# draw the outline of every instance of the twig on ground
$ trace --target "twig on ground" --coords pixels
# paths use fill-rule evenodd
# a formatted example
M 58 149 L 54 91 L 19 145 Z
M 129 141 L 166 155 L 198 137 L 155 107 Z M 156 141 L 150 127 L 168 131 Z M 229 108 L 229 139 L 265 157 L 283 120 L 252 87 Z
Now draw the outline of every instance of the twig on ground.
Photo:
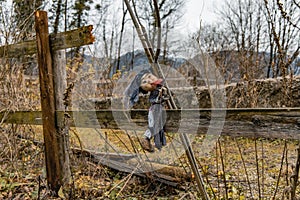
M 258 189 L 258 193 L 259 199 L 262 199 L 261 192 L 260 176 L 259 169 L 259 162 L 258 155 L 257 142 L 257 138 L 254 139 L 255 151 L 255 155 L 256 165 L 257 179 Z
M 220 153 L 221 165 L 223 173 L 223 175 L 222 173 L 224 183 L 225 191 L 225 199 L 229 200 L 227 199 L 229 199 L 228 196 L 228 187 L 226 178 L 225 169 L 224 159 L 222 151 L 221 144 L 220 140 L 218 138 L 219 153 Z
M 243 165 L 243 166 L 245 173 L 247 182 L 251 196 L 251 198 L 254 198 L 252 191 L 251 185 L 250 182 L 248 173 L 245 162 L 241 149 L 241 148 L 237 140 L 236 139 L 235 137 L 234 139 L 236 144 L 238 148 L 239 152 Z
M 277 192 L 279 185 L 281 175 L 283 166 L 284 156 L 285 158 L 285 154 L 287 147 L 287 143 L 285 139 L 284 147 L 281 160 L 279 173 L 278 176 L 275 189 L 274 194 L 272 198 L 274 200 L 276 197 Z

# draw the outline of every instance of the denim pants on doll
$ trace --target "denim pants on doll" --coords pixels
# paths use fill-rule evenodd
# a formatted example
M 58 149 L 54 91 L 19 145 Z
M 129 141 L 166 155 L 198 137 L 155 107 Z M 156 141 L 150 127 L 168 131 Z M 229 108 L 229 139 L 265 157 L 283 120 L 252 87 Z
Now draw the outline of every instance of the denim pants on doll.
M 154 137 L 154 141 L 156 148 L 161 149 L 161 147 L 166 145 L 166 139 L 164 130 L 164 126 L 166 121 L 166 114 L 163 106 L 162 105 L 162 104 L 155 103 L 150 106 L 148 114 L 148 128 L 145 132 L 145 134 L 144 134 L 146 138 L 150 139 L 153 137 Z

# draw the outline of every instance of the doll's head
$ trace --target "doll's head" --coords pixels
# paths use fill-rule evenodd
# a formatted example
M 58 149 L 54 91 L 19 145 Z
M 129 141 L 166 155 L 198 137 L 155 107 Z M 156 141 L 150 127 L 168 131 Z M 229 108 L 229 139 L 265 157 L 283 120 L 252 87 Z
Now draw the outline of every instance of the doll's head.
M 140 88 L 145 91 L 150 92 L 148 91 L 152 91 L 156 89 L 158 85 L 161 85 L 163 81 L 164 80 L 160 79 L 151 73 L 146 73 L 142 76 L 141 81 Z
M 137 102 L 139 98 L 139 93 L 147 94 L 149 92 L 154 91 L 157 87 L 157 86 L 162 84 L 163 80 L 159 78 L 152 74 L 150 70 L 143 70 L 136 74 L 134 78 L 126 89 L 125 92 L 125 98 L 129 100 L 129 104 L 131 108 Z

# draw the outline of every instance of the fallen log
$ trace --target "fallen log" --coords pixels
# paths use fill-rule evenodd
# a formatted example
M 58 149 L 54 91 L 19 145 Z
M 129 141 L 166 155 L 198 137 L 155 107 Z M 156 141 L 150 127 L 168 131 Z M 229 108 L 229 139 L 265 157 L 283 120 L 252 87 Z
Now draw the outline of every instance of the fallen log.
M 185 173 L 184 169 L 176 166 L 172 166 L 151 162 L 138 162 L 138 160 L 134 160 L 132 159 L 137 158 L 137 154 L 128 154 L 118 153 L 104 152 L 92 151 L 85 149 L 74 147 L 70 148 L 74 154 L 78 156 L 83 156 L 88 158 L 92 162 L 96 164 L 100 164 L 119 171 L 128 173 L 132 173 L 138 176 L 146 178 L 150 178 L 156 181 L 175 187 L 179 187 L 183 183 L 187 181 L 191 181 L 192 177 L 191 173 Z M 17 135 L 20 139 L 24 140 L 28 140 L 32 141 L 36 145 L 43 145 L 43 142 L 37 140 L 33 140 L 22 135 Z M 151 168 L 151 172 L 145 172 L 145 169 L 150 170 Z
M 187 172 L 181 167 L 162 164 L 159 163 L 140 160 L 138 155 L 136 154 L 113 153 L 109 152 L 100 152 L 77 148 L 72 148 L 72 152 L 77 155 L 82 155 L 91 158 L 93 162 L 107 166 L 116 170 L 125 172 L 143 175 L 147 173 L 148 175 L 151 174 L 155 177 L 166 180 L 167 181 L 179 183 L 185 181 L 191 181 L 192 177 L 191 173 Z
M 111 160 L 121 161 L 125 161 L 133 158 L 137 156 L 138 155 L 132 154 L 117 153 L 105 152 L 100 152 L 83 149 L 74 147 L 73 146 L 72 151 L 73 153 L 78 155 L 80 154 L 86 157 L 100 157 Z
M 132 173 L 135 175 L 142 177 L 151 179 L 174 187 L 178 187 L 183 183 L 183 179 L 181 179 L 167 175 L 154 171 L 150 173 L 151 172 L 146 172 L 146 173 L 138 166 L 133 166 L 129 164 L 125 163 L 98 157 L 93 157 L 92 156 L 91 161 L 97 164 L 101 164 L 110 168 L 123 172 Z

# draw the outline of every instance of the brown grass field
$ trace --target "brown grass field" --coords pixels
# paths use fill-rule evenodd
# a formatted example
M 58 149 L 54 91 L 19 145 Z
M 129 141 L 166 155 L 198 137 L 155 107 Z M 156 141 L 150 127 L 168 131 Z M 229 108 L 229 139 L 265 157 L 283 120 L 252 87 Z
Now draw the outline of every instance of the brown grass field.
M 275 139 L 270 140 L 266 139 L 236 138 L 221 136 L 209 153 L 203 156 L 199 147 L 203 140 L 203 136 L 197 136 L 193 141 L 193 149 L 208 193 L 212 199 L 282 199 L 289 188 L 290 182 L 297 156 L 298 141 L 290 141 Z M 197 190 L 194 180 L 182 182 L 179 187 L 174 187 L 155 181 L 151 182 L 147 179 L 128 173 L 121 172 L 93 162 L 87 157 L 71 153 L 71 161 L 72 179 L 70 186 L 71 196 L 76 199 L 197 199 Z M 42 139 L 42 130 L 40 126 L 28 126 L 6 125 L 1 128 L 0 141 L 1 152 L 0 179 L 0 199 L 48 199 L 49 195 L 46 185 L 46 177 Z M 124 131 L 116 130 L 72 129 L 70 141 L 73 147 L 102 152 L 113 152 L 117 150 L 122 153 L 144 153 L 138 142 L 138 138 L 143 134 L 141 133 L 127 135 Z M 174 165 L 184 168 L 188 165 L 184 153 L 178 159 L 170 158 L 174 160 Z M 157 159 L 150 160 L 156 163 L 163 160 Z M 66 197 L 61 193 L 59 199 Z M 168 142 L 172 140 L 169 133 Z

